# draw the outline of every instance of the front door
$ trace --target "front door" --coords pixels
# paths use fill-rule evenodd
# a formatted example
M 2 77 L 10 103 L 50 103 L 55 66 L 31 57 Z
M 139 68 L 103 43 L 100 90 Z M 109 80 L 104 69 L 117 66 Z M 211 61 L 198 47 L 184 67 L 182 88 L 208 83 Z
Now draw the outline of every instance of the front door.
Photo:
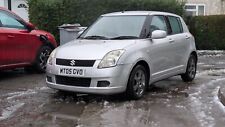
M 175 56 L 173 56 L 173 52 L 174 52 L 171 46 L 173 40 L 169 40 L 171 39 L 167 37 L 166 38 L 156 39 L 152 39 L 152 40 L 149 52 L 149 56 L 152 61 L 151 62 L 152 66 L 151 70 L 153 79 L 154 81 L 154 78 L 159 78 L 164 76 L 170 73 L 170 70 L 173 69 L 174 65 L 173 65 L 175 58 Z M 153 16 L 149 28 L 150 26 L 150 33 L 156 30 L 162 30 L 167 32 L 168 34 L 168 26 L 166 22 L 166 18 L 163 16 Z
M 25 61 L 25 57 L 30 54 L 26 54 L 27 49 L 28 50 L 25 45 L 29 41 L 28 36 L 29 32 L 26 28 L 26 26 L 13 15 L 6 11 L 0 11 L 0 39 L 1 37 L 0 42 L 1 46 L 0 47 L 0 60 L 2 65 L 11 64 L 19 64 L 27 62 Z

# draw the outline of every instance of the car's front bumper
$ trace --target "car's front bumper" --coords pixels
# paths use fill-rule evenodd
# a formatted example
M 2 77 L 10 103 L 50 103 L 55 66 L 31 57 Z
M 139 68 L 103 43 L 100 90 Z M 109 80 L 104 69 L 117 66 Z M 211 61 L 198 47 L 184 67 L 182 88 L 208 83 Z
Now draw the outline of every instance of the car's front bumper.
M 121 65 L 117 65 L 116 67 L 107 68 L 103 69 L 98 69 L 97 66 L 100 61 L 97 60 L 94 65 L 93 67 L 74 67 L 72 68 L 83 69 L 85 70 L 85 74 L 84 76 L 74 77 L 72 78 L 91 78 L 90 86 L 88 87 L 82 87 L 82 83 L 81 86 L 74 86 L 56 83 L 56 76 L 58 75 L 66 77 L 68 77 L 69 76 L 61 75 L 59 74 L 59 70 L 61 67 L 65 67 L 66 66 L 52 65 L 53 66 L 47 65 L 47 76 L 51 78 L 52 80 L 51 82 L 46 79 L 47 86 L 54 89 L 69 91 L 81 93 L 101 94 L 105 94 L 106 95 L 120 93 L 125 91 L 126 89 L 127 82 L 129 77 L 130 69 L 132 65 L 130 64 Z M 107 81 L 111 84 L 109 86 L 105 87 L 101 87 L 97 86 L 97 85 L 99 81 Z

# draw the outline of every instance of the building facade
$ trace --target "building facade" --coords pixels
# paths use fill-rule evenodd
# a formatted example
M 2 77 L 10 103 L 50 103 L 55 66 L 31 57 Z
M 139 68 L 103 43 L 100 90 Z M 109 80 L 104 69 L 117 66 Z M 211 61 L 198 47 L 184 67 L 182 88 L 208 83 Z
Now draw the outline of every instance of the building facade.
M 186 0 L 185 11 L 186 9 L 187 14 L 192 16 L 205 15 L 218 15 L 225 14 L 225 0 Z
M 8 9 L 12 11 L 17 14 L 24 19 L 24 20 L 29 21 L 28 14 L 28 6 L 26 2 L 26 0 L 0 0 L 0 7 L 3 7 Z

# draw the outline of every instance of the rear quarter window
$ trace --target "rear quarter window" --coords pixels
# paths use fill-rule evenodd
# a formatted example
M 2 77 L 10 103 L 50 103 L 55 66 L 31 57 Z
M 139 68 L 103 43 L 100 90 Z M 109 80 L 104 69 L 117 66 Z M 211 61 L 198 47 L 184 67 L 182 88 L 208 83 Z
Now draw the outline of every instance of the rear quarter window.
M 178 17 L 168 16 L 168 19 L 171 27 L 172 33 L 172 34 L 176 34 L 183 33 L 183 27 L 179 18 Z

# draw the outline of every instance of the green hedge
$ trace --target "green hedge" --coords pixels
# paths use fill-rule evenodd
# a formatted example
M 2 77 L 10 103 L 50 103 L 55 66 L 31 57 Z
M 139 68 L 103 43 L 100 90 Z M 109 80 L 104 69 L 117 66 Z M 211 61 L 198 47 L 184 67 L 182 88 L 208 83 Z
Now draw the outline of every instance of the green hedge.
M 41 29 L 46 30 L 54 34 L 57 38 L 58 40 L 58 31 L 57 26 L 67 23 L 79 23 L 83 26 L 89 26 L 92 22 L 96 20 L 96 18 L 102 14 L 111 12 L 129 10 L 146 10 L 163 11 L 175 13 L 180 15 L 184 15 L 184 11 L 183 7 L 184 3 L 177 2 L 177 0 L 28 0 L 30 21 L 36 25 Z
M 194 17 L 188 20 L 188 22 L 190 29 L 191 33 L 195 36 L 197 48 L 203 50 L 225 50 L 225 15 L 216 15 L 212 16 L 200 16 Z

